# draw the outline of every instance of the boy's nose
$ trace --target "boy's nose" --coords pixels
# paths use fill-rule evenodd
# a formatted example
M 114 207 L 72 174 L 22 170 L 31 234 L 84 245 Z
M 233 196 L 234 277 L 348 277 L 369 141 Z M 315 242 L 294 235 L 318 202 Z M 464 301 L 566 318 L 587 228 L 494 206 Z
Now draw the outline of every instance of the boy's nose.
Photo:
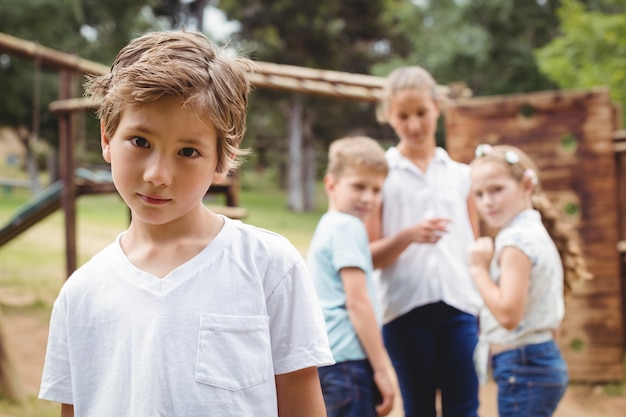
M 171 178 L 172 176 L 170 162 L 165 158 L 155 154 L 153 157 L 148 159 L 144 171 L 144 181 L 152 183 L 156 185 L 167 185 L 171 183 Z
M 362 200 L 367 202 L 371 202 L 375 200 L 377 196 L 377 194 L 375 191 L 371 190 L 367 190 L 362 193 Z

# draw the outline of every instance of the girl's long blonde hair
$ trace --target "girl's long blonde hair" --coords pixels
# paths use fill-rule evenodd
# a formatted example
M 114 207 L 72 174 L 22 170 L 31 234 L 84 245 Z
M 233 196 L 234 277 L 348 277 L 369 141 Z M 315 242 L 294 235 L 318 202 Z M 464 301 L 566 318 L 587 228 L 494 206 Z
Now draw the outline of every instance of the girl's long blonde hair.
M 532 205 L 541 215 L 543 224 L 558 249 L 564 269 L 564 289 L 566 296 L 571 293 L 573 285 L 583 280 L 591 277 L 581 250 L 579 233 L 571 223 L 565 221 L 564 216 L 556 209 L 540 186 L 539 171 L 536 165 L 528 155 L 517 147 L 506 145 L 494 145 L 482 144 L 476 148 L 476 157 L 469 166 L 490 162 L 499 163 L 507 167 L 511 177 L 519 181 L 529 181 L 534 185 L 531 199 Z

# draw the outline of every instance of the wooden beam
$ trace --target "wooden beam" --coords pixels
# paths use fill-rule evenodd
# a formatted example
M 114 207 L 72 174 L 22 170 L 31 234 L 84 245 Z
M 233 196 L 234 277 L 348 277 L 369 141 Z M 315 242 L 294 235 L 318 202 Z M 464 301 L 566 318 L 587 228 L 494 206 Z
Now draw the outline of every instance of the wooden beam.
M 626 130 L 618 130 L 613 133 L 613 142 L 614 152 L 617 153 L 621 153 L 626 152 Z
M 255 88 L 311 94 L 335 98 L 374 102 L 378 100 L 384 81 L 384 77 L 368 75 L 271 63 L 260 61 L 255 61 L 255 68 L 250 74 L 250 79 Z M 107 66 L 91 61 L 83 59 L 75 55 L 44 47 L 37 43 L 14 37 L 0 32 L 0 51 L 11 53 L 28 58 L 41 60 L 43 65 L 83 73 L 98 75 L 106 74 L 109 70 Z M 440 85 L 436 87 L 440 95 L 455 98 L 466 98 L 472 95 L 471 90 L 466 87 Z M 63 109 L 71 109 L 71 104 L 63 105 Z M 81 102 L 77 102 L 77 106 L 87 106 Z M 78 107 L 83 110 L 93 107 Z
M 99 74 L 105 74 L 110 70 L 107 66 L 91 61 L 83 59 L 73 54 L 63 52 L 42 46 L 35 42 L 28 41 L 5 34 L 0 32 L 0 51 L 11 53 L 26 58 L 33 59 L 37 58 L 41 60 L 42 65 L 52 67 L 58 69 L 65 69 L 80 73 Z

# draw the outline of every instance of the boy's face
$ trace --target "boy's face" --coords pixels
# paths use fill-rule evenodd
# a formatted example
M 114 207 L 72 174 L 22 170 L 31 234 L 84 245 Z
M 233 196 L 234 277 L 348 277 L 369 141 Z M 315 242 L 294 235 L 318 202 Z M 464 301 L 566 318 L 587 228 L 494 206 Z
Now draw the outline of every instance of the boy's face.
M 165 224 L 183 218 L 202 204 L 202 199 L 216 175 L 217 158 L 217 135 L 213 126 L 207 121 L 198 119 L 194 112 L 183 108 L 178 100 L 168 98 L 152 103 L 124 107 L 118 127 L 113 136 L 108 138 L 102 130 L 101 137 L 102 150 L 104 159 L 111 164 L 114 183 L 118 191 L 132 212 L 133 222 L 137 221 L 155 225 Z
M 380 195 L 385 179 L 385 175 L 364 167 L 356 166 L 358 167 L 347 167 L 339 177 L 329 174 L 325 177 L 325 186 L 329 201 L 329 209 L 338 211 L 350 214 L 364 220 L 372 213 L 376 206 L 380 201 Z

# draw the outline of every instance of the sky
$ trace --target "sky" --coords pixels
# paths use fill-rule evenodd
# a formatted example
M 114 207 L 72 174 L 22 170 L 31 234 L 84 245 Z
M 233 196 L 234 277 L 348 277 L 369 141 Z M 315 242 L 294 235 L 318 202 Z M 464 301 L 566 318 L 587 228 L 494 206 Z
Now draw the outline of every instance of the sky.
M 235 21 L 228 21 L 222 11 L 212 6 L 210 6 L 205 9 L 204 18 L 204 23 L 205 31 L 209 32 L 216 40 L 223 40 L 227 38 L 239 28 L 239 23 Z

